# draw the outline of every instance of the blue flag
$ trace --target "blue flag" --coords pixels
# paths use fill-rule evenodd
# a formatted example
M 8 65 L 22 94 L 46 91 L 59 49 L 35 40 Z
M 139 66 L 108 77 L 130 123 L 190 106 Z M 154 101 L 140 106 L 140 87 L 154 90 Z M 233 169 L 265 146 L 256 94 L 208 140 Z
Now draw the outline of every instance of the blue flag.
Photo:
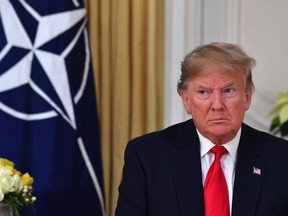
M 105 216 L 104 206 L 103 183 L 99 136 L 99 130 L 96 101 L 87 27 L 87 20 L 85 8 L 82 0 L 0 0 L 0 157 L 6 158 L 13 161 L 17 169 L 29 173 L 35 179 L 33 193 L 37 198 L 35 205 L 36 215 L 43 216 L 67 215 L 72 216 Z M 29 207 L 24 207 L 22 215 L 34 215 Z

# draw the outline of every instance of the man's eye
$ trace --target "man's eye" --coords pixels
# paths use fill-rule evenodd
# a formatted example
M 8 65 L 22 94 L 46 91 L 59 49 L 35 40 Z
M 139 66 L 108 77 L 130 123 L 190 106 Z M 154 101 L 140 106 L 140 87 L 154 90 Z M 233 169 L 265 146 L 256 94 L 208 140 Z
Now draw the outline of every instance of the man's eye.
M 229 93 L 233 91 L 231 88 L 228 88 L 224 90 L 224 93 Z
M 223 90 L 223 94 L 228 97 L 232 97 L 236 95 L 236 89 L 232 88 L 228 88 Z
M 199 90 L 198 93 L 203 95 L 204 94 L 208 92 L 204 90 L 203 90 Z
M 197 95 L 198 98 L 203 100 L 204 99 L 210 98 L 209 97 L 209 92 L 205 90 L 198 90 Z

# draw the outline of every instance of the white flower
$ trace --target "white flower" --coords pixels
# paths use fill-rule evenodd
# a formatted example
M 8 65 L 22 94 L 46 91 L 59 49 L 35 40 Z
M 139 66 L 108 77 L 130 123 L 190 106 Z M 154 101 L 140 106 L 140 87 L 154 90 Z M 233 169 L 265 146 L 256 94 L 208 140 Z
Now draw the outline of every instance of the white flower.
M 12 175 L 12 171 L 2 166 L 0 166 L 0 178 L 4 176 L 7 176 Z
M 5 194 L 9 192 L 18 192 L 22 190 L 23 188 L 23 184 L 20 178 L 17 174 L 13 175 L 12 171 L 4 167 L 1 167 L 0 165 L 0 188 L 2 189 L 2 193 Z
M 14 180 L 13 189 L 11 190 L 19 192 L 22 191 L 22 190 L 24 186 L 23 181 L 22 183 L 21 179 L 19 175 L 15 175 L 13 176 Z
M 2 189 L 4 194 L 8 193 L 9 192 L 14 192 L 14 188 L 13 188 L 15 181 L 13 177 L 14 176 L 2 176 L 2 178 L 0 178 L 0 186 Z
M 0 203 L 4 198 L 4 194 L 0 186 Z
M 32 191 L 33 189 L 32 184 L 34 180 L 29 174 L 30 173 L 21 174 L 21 172 L 14 168 L 14 163 L 9 160 L 4 158 L 0 158 L 0 202 L 6 202 L 10 204 L 15 212 L 15 215 L 20 215 L 19 210 L 23 205 L 33 205 L 37 198 L 32 195 Z M 9 199 L 13 197 L 17 199 Z
M 3 193 L 5 194 L 9 191 L 12 186 L 13 182 L 12 172 L 8 169 L 4 167 L 0 167 L 0 188 L 1 188 Z

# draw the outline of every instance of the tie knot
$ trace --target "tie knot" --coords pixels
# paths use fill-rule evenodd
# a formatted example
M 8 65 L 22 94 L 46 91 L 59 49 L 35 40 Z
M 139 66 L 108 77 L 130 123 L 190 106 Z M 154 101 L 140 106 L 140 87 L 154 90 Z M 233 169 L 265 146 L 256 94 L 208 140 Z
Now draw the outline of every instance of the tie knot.
M 210 152 L 214 153 L 215 157 L 215 159 L 221 160 L 220 159 L 221 157 L 228 152 L 226 148 L 223 146 L 216 145 L 215 147 L 214 145 L 214 147 L 210 149 Z

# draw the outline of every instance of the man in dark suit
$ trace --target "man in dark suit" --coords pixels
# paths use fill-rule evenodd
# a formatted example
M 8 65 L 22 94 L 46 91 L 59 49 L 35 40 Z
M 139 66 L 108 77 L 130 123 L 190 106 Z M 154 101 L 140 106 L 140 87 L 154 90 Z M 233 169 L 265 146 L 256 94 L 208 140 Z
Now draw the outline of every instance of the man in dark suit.
M 128 143 L 125 154 L 125 162 L 122 181 L 119 187 L 119 197 L 115 215 L 120 216 L 221 216 L 227 215 L 238 216 L 288 216 L 288 141 L 254 129 L 243 123 L 244 116 L 250 105 L 254 86 L 253 84 L 251 70 L 255 63 L 254 59 L 250 57 L 237 45 L 225 43 L 212 43 L 199 46 L 185 57 L 181 66 L 181 75 L 178 84 L 178 92 L 182 99 L 186 111 L 193 116 L 191 120 L 171 126 L 161 131 L 154 132 L 134 139 Z M 216 157 L 212 150 L 215 146 L 226 150 L 219 160 L 225 188 L 212 193 L 207 193 L 209 185 L 208 176 Z M 221 204 L 214 205 L 218 200 L 222 200 Z

